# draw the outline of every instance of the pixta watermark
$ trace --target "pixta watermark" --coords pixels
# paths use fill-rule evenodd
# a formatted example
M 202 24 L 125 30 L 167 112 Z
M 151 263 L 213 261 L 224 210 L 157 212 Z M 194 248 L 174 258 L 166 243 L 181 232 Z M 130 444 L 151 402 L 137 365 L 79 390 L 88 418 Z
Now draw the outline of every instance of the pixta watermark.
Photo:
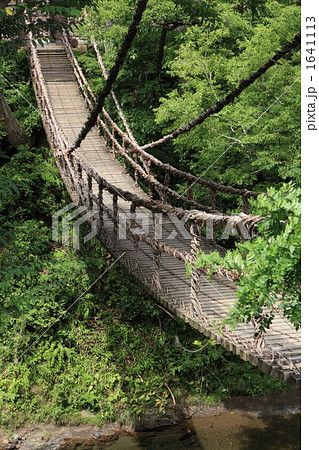
M 118 215 L 118 223 L 116 227 L 118 240 L 130 239 L 129 233 L 151 235 L 158 240 L 168 241 L 176 239 L 183 240 L 191 240 L 192 236 L 187 225 L 189 217 L 186 213 L 181 219 L 172 213 L 165 214 L 159 213 L 135 212 L 137 213 L 120 212 Z M 75 203 L 70 203 L 52 216 L 52 239 L 65 245 L 72 244 L 75 249 L 80 249 L 80 228 L 83 223 L 91 223 L 91 230 L 83 239 L 84 244 L 97 235 L 98 229 L 99 213 L 97 209 L 90 210 L 84 206 L 77 207 Z M 232 236 L 238 236 L 245 240 L 251 239 L 253 237 L 248 229 L 242 221 L 238 219 L 238 215 L 227 217 L 220 233 L 219 230 L 219 239 L 225 240 Z M 202 233 L 205 238 L 209 240 L 215 240 L 214 230 L 217 226 L 220 230 L 221 225 L 215 223 L 214 218 L 208 218 L 203 222 Z M 111 220 L 107 217 L 103 217 L 103 220 Z
M 69 245 L 72 241 L 72 246 L 76 249 L 80 250 L 80 228 L 83 223 L 91 223 L 91 231 L 84 237 L 83 242 L 85 243 L 97 235 L 97 220 L 98 210 L 94 208 L 91 210 L 84 206 L 77 207 L 77 205 L 72 202 L 55 213 L 52 217 L 52 240 L 56 242 L 62 242 L 63 245 Z M 61 218 L 62 227 L 58 226 Z
M 187 226 L 188 216 L 186 213 L 181 219 L 172 213 L 165 214 L 159 213 L 119 213 L 119 220 L 118 235 L 119 239 L 127 239 L 127 232 L 128 228 L 132 232 L 142 234 L 152 234 L 157 240 L 173 240 L 177 238 L 191 241 L 192 237 Z M 245 241 L 253 237 L 248 229 L 242 221 L 238 219 L 238 215 L 231 216 L 223 226 L 222 233 L 218 233 L 223 241 L 231 236 L 241 236 Z M 215 222 L 213 218 L 207 218 L 203 223 L 204 235 L 209 241 L 215 238 L 214 233 L 214 229 L 221 226 Z

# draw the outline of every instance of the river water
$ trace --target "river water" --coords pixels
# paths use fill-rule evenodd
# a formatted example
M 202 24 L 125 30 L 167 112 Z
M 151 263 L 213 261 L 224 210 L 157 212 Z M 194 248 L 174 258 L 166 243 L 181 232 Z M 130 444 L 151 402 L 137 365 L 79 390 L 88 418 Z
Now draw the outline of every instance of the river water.
M 70 441 L 63 449 L 72 450 L 91 450 L 110 449 L 114 450 L 137 449 L 165 449 L 170 450 L 181 449 L 228 450 L 291 450 L 300 449 L 300 414 L 278 416 L 256 417 L 242 413 L 227 411 L 217 416 L 199 416 L 188 420 L 184 420 L 180 424 L 151 431 L 128 433 L 121 433 L 115 440 L 104 442 L 102 437 L 94 442 L 90 441 L 74 442 Z

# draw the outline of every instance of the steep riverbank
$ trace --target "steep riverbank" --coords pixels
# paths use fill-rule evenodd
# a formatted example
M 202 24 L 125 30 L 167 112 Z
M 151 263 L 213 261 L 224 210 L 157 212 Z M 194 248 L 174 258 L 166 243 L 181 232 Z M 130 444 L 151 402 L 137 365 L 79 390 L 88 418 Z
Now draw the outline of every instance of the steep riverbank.
M 271 442 L 271 449 L 300 449 L 300 391 L 292 391 L 287 393 L 274 393 L 267 396 L 237 397 L 213 406 L 199 405 L 176 410 L 159 417 L 150 417 L 134 427 L 117 423 L 109 423 L 99 427 L 90 425 L 74 426 L 58 426 L 50 424 L 29 425 L 16 430 L 12 435 L 2 432 L 0 443 L 0 450 L 16 449 L 25 450 L 57 450 L 92 449 L 96 450 L 106 448 L 122 449 L 127 448 L 177 448 L 230 449 L 238 449 L 269 448 Z

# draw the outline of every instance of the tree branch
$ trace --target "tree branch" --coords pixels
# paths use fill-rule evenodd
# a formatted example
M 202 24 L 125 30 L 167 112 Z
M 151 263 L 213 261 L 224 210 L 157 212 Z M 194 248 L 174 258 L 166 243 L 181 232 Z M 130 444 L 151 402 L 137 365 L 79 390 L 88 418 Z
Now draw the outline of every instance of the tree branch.
M 160 77 L 161 72 L 164 58 L 164 50 L 166 39 L 167 33 L 169 29 L 168 25 L 163 23 L 160 38 L 158 51 L 157 58 L 156 77 Z

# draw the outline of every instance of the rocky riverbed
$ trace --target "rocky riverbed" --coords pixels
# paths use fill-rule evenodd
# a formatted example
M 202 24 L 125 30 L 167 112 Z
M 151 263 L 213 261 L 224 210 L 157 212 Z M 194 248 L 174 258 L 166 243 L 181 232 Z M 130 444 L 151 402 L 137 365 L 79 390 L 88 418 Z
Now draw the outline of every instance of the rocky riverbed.
M 193 406 L 177 409 L 161 417 L 151 416 L 134 428 L 116 423 L 110 423 L 99 427 L 90 425 L 72 426 L 58 426 L 51 424 L 37 424 L 24 426 L 9 435 L 4 429 L 0 433 L 0 449 L 41 450 L 97 450 L 107 448 L 117 449 L 136 448 L 197 448 L 223 450 L 229 449 L 270 448 L 262 446 L 272 444 L 272 449 L 300 449 L 300 391 L 293 391 L 288 393 L 277 393 L 264 397 L 238 397 L 214 406 Z

